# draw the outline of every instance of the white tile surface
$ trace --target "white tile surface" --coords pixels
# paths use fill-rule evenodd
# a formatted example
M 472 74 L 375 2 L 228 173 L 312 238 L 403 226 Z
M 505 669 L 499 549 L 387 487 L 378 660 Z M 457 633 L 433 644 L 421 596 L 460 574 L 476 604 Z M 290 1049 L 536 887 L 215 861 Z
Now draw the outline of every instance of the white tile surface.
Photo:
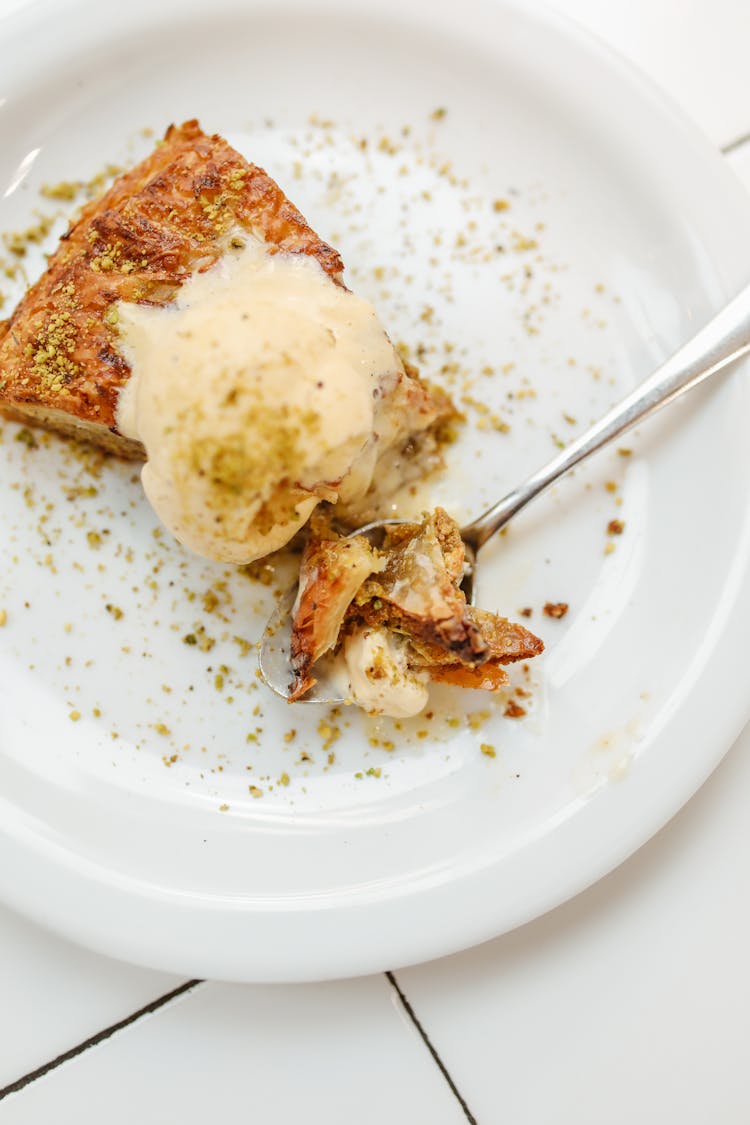
M 717 144 L 724 145 L 750 130 L 750 69 L 747 62 L 747 52 L 750 41 L 750 5 L 743 0 L 552 0 L 551 6 L 570 16 L 621 52 L 660 85 Z
M 58 939 L 0 906 L 0 1087 L 7 1085 L 108 1025 L 118 1021 L 181 983 L 177 978 L 129 966 L 95 955 Z
M 302 986 L 235 986 L 208 984 L 46 1076 L 0 1104 L 2 1125 L 69 1125 L 115 1125 L 250 1121 L 263 1125 L 294 1125 L 304 1122 L 338 1125 L 417 1125 L 466 1125 L 465 1115 L 396 1001 L 384 976 L 348 982 Z
M 448 1068 L 480 1122 L 519 1125 L 616 1125 L 678 1123 L 682 1125 L 744 1125 L 750 1118 L 750 1100 L 746 1064 L 750 978 L 746 959 L 750 941 L 750 822 L 747 811 L 750 788 L 750 727 L 724 763 L 683 812 L 628 863 L 583 895 L 540 920 L 472 952 L 396 974 Z

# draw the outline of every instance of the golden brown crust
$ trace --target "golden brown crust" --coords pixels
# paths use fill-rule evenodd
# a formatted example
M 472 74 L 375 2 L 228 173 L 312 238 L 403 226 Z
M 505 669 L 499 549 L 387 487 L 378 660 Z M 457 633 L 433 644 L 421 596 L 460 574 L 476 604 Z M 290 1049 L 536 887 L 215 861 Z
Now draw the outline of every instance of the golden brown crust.
M 506 664 L 528 659 L 541 654 L 545 647 L 541 639 L 523 626 L 489 611 L 472 606 L 469 610 L 469 616 L 480 629 L 487 644 L 488 660 L 494 660 Z
M 351 538 L 311 538 L 308 542 L 300 565 L 299 594 L 294 612 L 291 648 L 291 662 L 295 677 L 293 689 L 288 699 L 293 702 L 302 697 L 316 682 L 311 673 L 312 665 L 325 653 L 336 645 L 346 612 L 356 592 L 369 575 L 382 568 L 384 562 L 364 537 L 356 536 Z
M 369 627 L 383 626 L 453 653 L 456 660 L 481 663 L 486 647 L 481 632 L 468 615 L 466 601 L 458 586 L 463 564 L 464 549 L 458 528 L 443 509 L 437 508 L 435 512 L 426 514 L 421 523 L 406 523 L 389 529 L 383 547 L 388 562 L 383 573 L 367 581 L 358 594 L 351 612 L 352 618 Z
M 533 658 L 544 650 L 543 642 L 537 636 L 521 625 L 491 612 L 467 605 L 466 616 L 480 632 L 486 646 L 482 663 L 506 664 Z M 455 656 L 449 650 L 425 642 L 418 638 L 412 638 L 412 645 L 415 655 L 415 662 L 427 666 L 455 664 Z
M 493 691 L 507 683 L 509 678 L 503 666 L 522 660 L 528 660 L 541 653 L 545 647 L 539 638 L 519 624 L 485 610 L 467 606 L 467 615 L 480 631 L 486 646 L 484 660 L 480 663 L 459 663 L 453 654 L 434 645 L 426 645 L 413 638 L 411 642 L 414 667 L 428 672 L 430 679 L 466 688 Z
M 491 661 L 475 667 L 458 664 L 442 665 L 438 664 L 430 665 L 428 671 L 431 680 L 450 684 L 464 688 L 469 688 L 477 690 L 494 691 L 508 683 L 509 677 L 502 665 Z
M 442 507 L 437 507 L 433 513 L 428 514 L 420 524 L 408 522 L 393 525 L 387 528 L 383 546 L 386 551 L 403 548 L 417 537 L 428 535 L 431 543 L 439 548 L 439 564 L 452 584 L 458 584 L 462 576 L 465 553 L 465 547 L 457 524 Z
M 8 321 L 0 323 L 0 407 L 10 407 L 19 416 L 58 428 L 61 411 L 70 417 L 66 429 L 83 422 L 79 435 L 131 456 L 139 450 L 117 434 L 115 414 L 118 395 L 131 370 L 118 350 L 113 304 L 119 300 L 160 305 L 167 304 L 190 274 L 213 266 L 236 228 L 252 231 L 280 251 L 312 255 L 335 281 L 344 267 L 339 254 L 319 238 L 273 180 L 263 170 L 247 162 L 218 135 L 206 136 L 194 120 L 168 128 L 163 142 L 148 158 L 120 177 L 102 197 L 86 205 L 50 259 L 46 272 L 28 291 Z
M 10 406 L 0 403 L 0 415 L 21 423 L 52 430 L 80 441 L 87 441 L 98 446 L 106 452 L 114 454 L 125 459 L 142 461 L 145 455 L 142 444 L 122 436 L 102 427 L 76 418 L 72 415 L 63 411 L 33 404 L 25 404 L 21 406 Z

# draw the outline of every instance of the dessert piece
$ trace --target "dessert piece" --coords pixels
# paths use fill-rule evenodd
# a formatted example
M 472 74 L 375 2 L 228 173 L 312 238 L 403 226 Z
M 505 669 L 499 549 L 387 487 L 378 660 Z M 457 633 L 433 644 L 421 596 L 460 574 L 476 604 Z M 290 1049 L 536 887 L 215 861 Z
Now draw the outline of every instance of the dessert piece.
M 365 538 L 358 536 L 346 538 L 317 538 L 314 533 L 308 541 L 301 567 L 298 591 L 292 613 L 294 624 L 291 646 L 291 658 L 296 678 L 293 700 L 300 698 L 315 682 L 311 675 L 311 667 L 323 655 L 335 648 L 349 607 L 358 591 L 369 576 L 385 569 L 385 559 L 374 550 Z
M 440 507 L 417 521 L 388 527 L 381 549 L 375 549 L 364 537 L 341 538 L 314 527 L 302 557 L 299 592 L 293 612 L 292 649 L 293 687 L 289 698 L 296 702 L 315 684 L 314 665 L 325 653 L 337 651 L 345 669 L 349 699 L 366 710 L 401 717 L 418 713 L 427 703 L 427 686 L 430 680 L 493 691 L 507 682 L 506 664 L 530 658 L 543 652 L 543 642 L 523 627 L 492 613 L 468 605 L 460 588 L 465 552 L 457 524 Z
M 266 172 L 248 163 L 220 137 L 204 134 L 195 120 L 168 129 L 163 143 L 137 167 L 120 177 L 100 199 L 87 204 L 9 320 L 0 324 L 0 408 L 13 417 L 82 437 L 124 457 L 145 458 L 143 486 L 158 515 L 180 541 L 207 558 L 246 563 L 287 544 L 322 499 L 359 512 L 373 500 L 373 480 L 385 478 L 384 467 L 422 472 L 436 463 L 438 426 L 452 408 L 405 367 L 369 304 L 344 287 L 340 254 L 319 238 Z

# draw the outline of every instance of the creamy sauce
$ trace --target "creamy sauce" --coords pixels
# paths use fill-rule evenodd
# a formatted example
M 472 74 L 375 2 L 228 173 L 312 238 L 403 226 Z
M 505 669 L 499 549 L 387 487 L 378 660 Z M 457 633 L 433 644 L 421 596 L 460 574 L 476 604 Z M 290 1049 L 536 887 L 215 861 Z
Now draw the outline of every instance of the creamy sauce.
M 344 645 L 344 660 L 349 683 L 349 698 L 366 711 L 396 718 L 405 718 L 421 713 L 428 701 L 428 674 L 411 671 L 407 666 L 405 638 L 399 638 L 382 629 L 362 628 L 348 637 Z
M 404 420 L 389 421 L 383 404 L 402 376 L 403 366 L 370 304 L 334 283 L 315 259 L 303 254 L 272 253 L 262 241 L 243 233 L 244 248 L 227 252 L 216 266 L 187 280 L 172 305 L 157 308 L 120 303 L 118 307 L 121 347 L 133 370 L 118 403 L 117 426 L 125 436 L 142 441 L 148 458 L 142 472 L 144 489 L 157 514 L 180 541 L 201 555 L 223 561 L 247 563 L 285 545 L 308 518 L 319 500 L 356 499 L 368 490 L 386 431 Z

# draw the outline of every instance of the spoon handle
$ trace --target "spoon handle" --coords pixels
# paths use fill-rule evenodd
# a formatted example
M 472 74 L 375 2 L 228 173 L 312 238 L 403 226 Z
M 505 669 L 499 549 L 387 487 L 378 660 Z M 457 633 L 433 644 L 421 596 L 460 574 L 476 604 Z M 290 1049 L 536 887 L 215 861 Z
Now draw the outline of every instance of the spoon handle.
M 750 286 L 747 286 L 686 344 L 601 419 L 571 443 L 558 455 L 462 530 L 463 538 L 477 550 L 513 516 L 575 465 L 699 383 L 713 375 L 750 351 Z

